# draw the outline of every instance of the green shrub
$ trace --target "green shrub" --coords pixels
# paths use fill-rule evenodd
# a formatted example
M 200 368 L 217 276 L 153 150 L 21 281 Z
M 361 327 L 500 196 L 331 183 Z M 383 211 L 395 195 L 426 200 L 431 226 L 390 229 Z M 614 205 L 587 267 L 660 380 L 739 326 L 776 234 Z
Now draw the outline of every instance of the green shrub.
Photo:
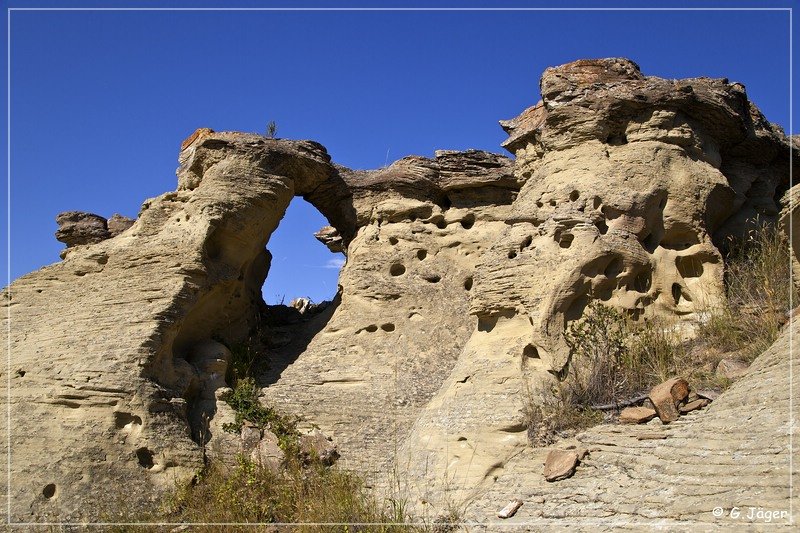
M 260 389 L 252 377 L 247 377 L 238 380 L 234 389 L 226 395 L 221 398 L 227 402 L 236 413 L 235 423 L 226 424 L 222 427 L 226 431 L 239 434 L 246 420 L 262 430 L 267 429 L 271 431 L 278 437 L 279 445 L 287 455 L 298 453 L 299 449 L 298 439 L 299 435 L 297 428 L 298 419 L 279 414 L 271 407 L 264 406 L 259 400 Z

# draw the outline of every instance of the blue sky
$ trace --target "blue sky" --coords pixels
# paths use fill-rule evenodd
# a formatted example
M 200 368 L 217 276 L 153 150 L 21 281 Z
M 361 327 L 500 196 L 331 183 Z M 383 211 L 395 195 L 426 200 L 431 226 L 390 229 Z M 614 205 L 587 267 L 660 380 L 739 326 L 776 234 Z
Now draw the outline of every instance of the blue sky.
M 11 187 L 10 262 L 6 261 L 8 221 L 2 220 L 2 280 L 12 279 L 57 260 L 62 245 L 54 239 L 56 213 L 67 210 L 135 216 L 144 199 L 175 189 L 178 146 L 196 127 L 262 132 L 270 119 L 278 123 L 278 137 L 312 139 L 324 144 L 336 162 L 355 168 L 375 168 L 409 154 L 431 156 L 434 150 L 478 148 L 498 152 L 505 136 L 496 121 L 514 116 L 538 100 L 538 77 L 546 67 L 581 58 L 623 56 L 637 61 L 645 74 L 671 78 L 698 76 L 725 77 L 744 83 L 750 97 L 770 119 L 789 130 L 789 12 L 746 11 L 348 12 L 12 11 L 10 28 Z M 317 301 L 334 295 L 337 275 L 333 255 L 310 235 L 326 222 L 313 208 L 296 198 L 269 246 L 275 260 L 263 292 L 268 302 L 307 294 Z M 211 6 L 213 2 L 5 2 L 5 6 Z M 604 6 L 604 2 L 504 2 L 492 6 Z M 702 3 L 620 1 L 615 6 L 696 6 Z M 715 2 L 708 6 L 791 6 L 797 2 Z M 216 3 L 227 6 L 277 6 L 266 2 Z M 302 5 L 367 5 L 310 2 Z M 439 5 L 478 6 L 469 1 Z

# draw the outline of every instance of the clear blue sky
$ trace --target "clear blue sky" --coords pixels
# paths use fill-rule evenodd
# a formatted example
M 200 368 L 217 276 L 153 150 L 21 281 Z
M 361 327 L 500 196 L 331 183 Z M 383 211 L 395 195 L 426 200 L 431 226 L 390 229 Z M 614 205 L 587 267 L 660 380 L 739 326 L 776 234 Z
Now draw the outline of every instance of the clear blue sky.
M 67 210 L 85 210 L 108 216 L 115 212 L 134 217 L 144 200 L 174 189 L 179 142 L 198 127 L 263 132 L 269 119 L 277 121 L 279 137 L 317 140 L 325 145 L 336 162 L 355 168 L 373 168 L 411 154 L 431 156 L 435 149 L 483 149 L 498 152 L 505 136 L 496 121 L 514 116 L 538 100 L 538 78 L 545 67 L 588 57 L 626 56 L 638 62 L 645 74 L 671 78 L 698 76 L 725 77 L 744 83 L 751 98 L 771 120 L 789 129 L 789 13 L 764 11 L 438 12 L 189 12 L 12 11 L 11 16 L 11 244 L 10 279 L 57 261 L 62 244 L 54 239 L 56 213 Z M 333 255 L 310 235 L 326 222 L 314 209 L 297 198 L 269 246 L 275 257 L 264 292 L 268 302 L 306 294 L 319 301 L 335 294 L 337 272 Z M 7 7 L 55 6 L 210 6 L 211 2 L 152 2 L 4 2 Z M 490 4 L 510 6 L 604 6 L 606 2 L 510 2 Z M 705 2 L 709 6 L 797 6 L 791 1 Z M 7 279 L 7 224 L 4 212 L 1 236 L 3 286 Z M 696 6 L 702 3 L 622 1 L 617 6 Z M 265 2 L 217 2 L 224 6 L 276 6 Z M 362 6 L 356 1 L 302 4 Z M 477 6 L 473 1 L 440 5 Z M 2 188 L 2 205 L 5 213 L 6 189 Z

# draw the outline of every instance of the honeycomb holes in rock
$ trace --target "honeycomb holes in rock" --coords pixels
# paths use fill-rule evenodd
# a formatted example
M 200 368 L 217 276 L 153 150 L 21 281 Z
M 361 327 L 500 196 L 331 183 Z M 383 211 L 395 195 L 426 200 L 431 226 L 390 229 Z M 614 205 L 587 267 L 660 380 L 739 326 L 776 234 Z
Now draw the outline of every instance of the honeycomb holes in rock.
M 386 332 L 393 332 L 396 328 L 394 324 L 392 323 L 385 323 L 380 326 L 381 330 L 385 331 Z
M 140 466 L 146 469 L 152 469 L 155 463 L 153 459 L 154 455 L 153 452 L 146 447 L 142 447 L 136 450 L 136 455 L 138 462 Z
M 671 292 L 674 300 L 675 305 L 681 304 L 683 299 L 687 302 L 691 302 L 692 298 L 690 297 L 679 283 L 673 283 L 671 288 Z
M 649 253 L 653 253 L 658 246 L 660 242 L 660 237 L 655 232 L 651 232 L 641 240 L 643 246 Z
M 399 241 L 398 240 L 396 237 L 390 237 L 388 240 L 391 245 L 395 245 L 398 244 Z
M 651 286 L 652 280 L 651 272 L 648 270 L 638 273 L 635 277 L 633 281 L 633 288 L 636 292 L 645 293 L 649 291 Z
M 628 142 L 627 136 L 623 132 L 618 134 L 613 134 L 608 136 L 606 140 L 606 144 L 613 146 L 618 146 L 627 144 Z
M 401 263 L 395 263 L 391 265 L 390 270 L 390 275 L 395 277 L 403 275 L 406 271 L 406 270 L 405 266 Z
M 523 358 L 539 359 L 540 357 L 539 353 L 537 348 L 531 344 L 527 344 L 523 350 Z
M 474 215 L 472 214 L 468 214 L 462 219 L 460 223 L 463 228 L 466 229 L 470 229 L 474 226 L 475 220 L 476 220 Z
M 42 491 L 42 495 L 47 499 L 51 499 L 55 496 L 56 492 L 56 485 L 52 483 L 46 485 L 45 486 Z
M 424 278 L 427 282 L 432 283 L 437 283 L 441 280 L 441 276 L 437 275 L 427 275 L 429 276 L 424 276 Z
M 560 247 L 566 249 L 571 246 L 574 239 L 573 235 L 569 233 L 565 233 L 557 237 L 557 240 Z
M 701 277 L 704 271 L 703 263 L 701 259 L 695 256 L 676 257 L 676 266 L 680 275 L 684 278 L 694 278 Z
M 142 426 L 142 421 L 141 417 L 125 412 L 114 412 L 115 423 L 115 427 L 118 429 L 132 428 L 134 426 Z
M 423 260 L 427 257 L 428 253 L 427 250 L 421 249 L 417 251 L 416 255 L 419 260 Z
M 603 273 L 605 277 L 610 279 L 615 278 L 622 273 L 624 267 L 622 258 L 618 257 L 614 257 L 608 264 L 605 268 Z
M 470 291 L 472 289 L 473 285 L 473 278 L 471 277 L 467 277 L 464 281 L 463 286 L 466 291 Z

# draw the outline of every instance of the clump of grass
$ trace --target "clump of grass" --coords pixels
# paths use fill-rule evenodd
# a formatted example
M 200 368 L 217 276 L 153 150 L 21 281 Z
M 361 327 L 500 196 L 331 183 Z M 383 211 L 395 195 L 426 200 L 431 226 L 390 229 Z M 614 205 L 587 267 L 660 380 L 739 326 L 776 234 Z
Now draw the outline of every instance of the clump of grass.
M 629 376 L 624 372 L 627 357 L 626 340 L 628 333 L 627 322 L 621 313 L 596 301 L 592 301 L 588 306 L 583 319 L 571 322 L 564 333 L 564 338 L 570 349 L 570 359 L 567 365 L 567 374 L 559 376 L 564 384 L 562 395 L 568 404 L 578 407 L 587 407 L 593 403 L 605 403 L 619 396 L 625 390 Z
M 294 523 L 293 531 L 350 531 L 349 527 L 341 524 L 375 524 L 354 528 L 362 531 L 378 531 L 387 532 L 409 530 L 401 523 L 394 523 L 388 513 L 368 494 L 361 477 L 343 470 L 327 468 L 317 463 L 309 467 L 292 461 L 282 473 L 262 468 L 248 461 L 242 460 L 231 472 L 217 466 L 210 466 L 193 486 L 188 486 L 179 491 L 174 499 L 171 520 L 194 523 Z M 218 527 L 199 526 L 196 531 L 219 531 Z M 225 530 L 238 531 L 237 527 Z M 331 524 L 326 526 L 313 524 Z
M 546 399 L 543 403 L 528 401 L 525 405 L 525 415 L 528 441 L 534 446 L 546 446 L 553 443 L 559 438 L 569 436 L 584 429 L 597 425 L 603 421 L 603 416 L 601 412 L 590 408 L 581 408 L 569 402 L 569 398 L 563 387 L 559 386 L 556 396 Z
M 771 345 L 777 337 L 789 311 L 791 301 L 797 301 L 798 294 L 797 289 L 790 281 L 790 249 L 787 237 L 775 227 L 767 224 L 758 224 L 744 239 L 730 242 L 725 259 L 726 268 L 725 272 L 726 300 L 723 305 L 708 310 L 708 320 L 700 329 L 699 334 L 706 339 L 707 343 L 725 352 L 737 352 L 740 358 L 749 362 Z
M 251 337 L 248 341 L 233 346 L 229 348 L 231 355 L 226 375 L 226 382 L 234 384 L 240 379 L 260 374 L 265 370 L 267 365 L 266 358 L 259 355 L 259 350 L 255 348 L 255 339 Z

